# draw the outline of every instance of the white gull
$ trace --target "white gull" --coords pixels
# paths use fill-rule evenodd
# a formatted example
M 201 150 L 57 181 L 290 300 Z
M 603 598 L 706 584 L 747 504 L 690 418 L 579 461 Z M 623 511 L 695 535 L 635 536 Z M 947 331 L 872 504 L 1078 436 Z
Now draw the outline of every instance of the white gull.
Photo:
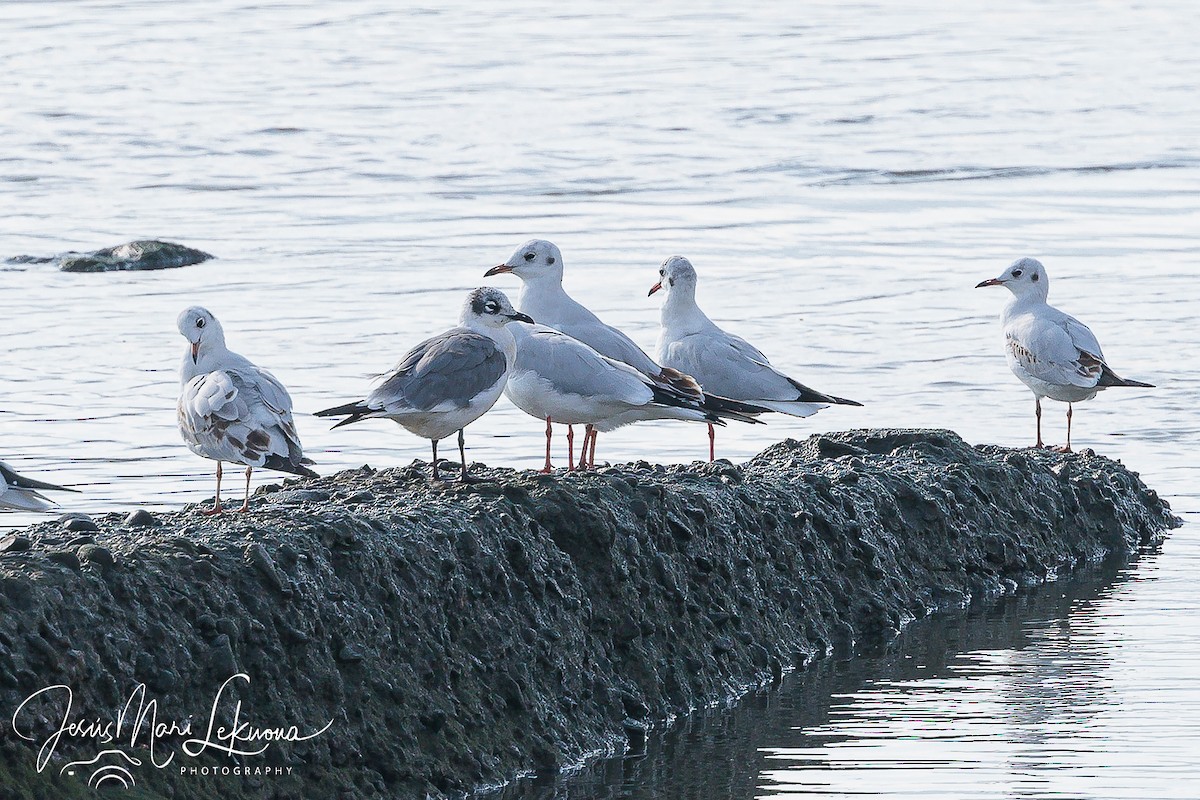
M 1063 450 L 1071 451 L 1071 426 L 1074 403 L 1093 398 L 1100 390 L 1111 387 L 1155 388 L 1150 384 L 1121 378 L 1107 364 L 1098 341 L 1089 328 L 1075 318 L 1048 304 L 1048 277 L 1045 267 L 1037 259 L 1023 258 L 1016 261 L 998 277 L 980 282 L 976 287 L 1004 286 L 1015 295 L 1001 314 L 1007 360 L 1011 371 L 1035 394 L 1035 412 L 1037 420 L 1037 447 L 1043 447 L 1041 428 L 1041 399 L 1045 397 L 1067 403 L 1067 442 Z
M 659 269 L 659 281 L 652 286 L 648 294 L 664 291 L 657 355 L 662 364 L 693 376 L 708 392 L 769 410 L 798 417 L 807 417 L 832 404 L 862 406 L 859 402 L 819 392 L 786 375 L 771 365 L 766 356 L 744 339 L 721 329 L 699 307 L 695 298 L 697 274 L 689 260 L 682 256 L 671 256 Z M 710 460 L 715 456 L 715 430 L 709 426 Z

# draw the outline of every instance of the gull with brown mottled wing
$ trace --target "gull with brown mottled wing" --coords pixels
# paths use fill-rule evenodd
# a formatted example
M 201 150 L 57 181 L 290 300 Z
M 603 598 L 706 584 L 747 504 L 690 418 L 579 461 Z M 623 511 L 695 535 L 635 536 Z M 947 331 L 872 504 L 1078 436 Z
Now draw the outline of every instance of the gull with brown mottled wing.
M 1070 453 L 1073 404 L 1093 398 L 1101 390 L 1111 387 L 1155 388 L 1150 384 L 1121 378 L 1108 366 L 1098 341 L 1090 329 L 1077 319 L 1048 304 L 1048 277 L 1044 265 L 1036 259 L 1023 258 L 1014 262 L 998 277 L 980 282 L 976 287 L 1003 286 L 1015 295 L 1000 315 L 1005 337 L 1005 350 L 1010 369 L 1035 395 L 1035 412 L 1037 420 L 1037 447 L 1043 447 L 1041 428 L 1041 399 L 1045 397 L 1067 403 L 1067 442 L 1063 450 Z
M 292 414 L 292 399 L 283 384 L 270 373 L 227 348 L 222 326 L 212 313 L 202 307 L 191 307 L 181 313 L 177 322 L 180 333 L 190 342 L 181 367 L 181 391 L 177 408 L 179 429 L 186 444 L 197 455 L 217 461 L 217 488 L 213 506 L 206 514 L 221 514 L 220 488 L 223 461 L 245 465 L 246 487 L 241 512 L 248 512 L 250 479 L 254 466 L 310 477 L 318 477 L 307 465 L 312 461 L 304 457 Z

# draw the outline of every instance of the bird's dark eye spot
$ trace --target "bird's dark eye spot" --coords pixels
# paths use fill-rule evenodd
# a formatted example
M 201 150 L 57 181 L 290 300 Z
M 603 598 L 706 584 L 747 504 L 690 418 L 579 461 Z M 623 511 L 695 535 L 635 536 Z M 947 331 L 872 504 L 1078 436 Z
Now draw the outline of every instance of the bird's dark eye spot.
M 673 286 L 674 282 L 673 278 L 668 278 L 667 281 L 668 286 Z
M 1036 282 L 1039 280 L 1039 274 L 1035 272 L 1031 276 L 1031 281 Z
M 1022 270 L 1018 269 L 1014 269 L 1011 274 L 1015 278 L 1019 278 L 1022 274 Z
M 548 257 L 547 262 L 547 263 L 551 265 L 555 263 L 555 258 L 551 256 L 552 257 Z
M 201 328 L 205 327 L 205 319 L 201 318 L 196 320 L 196 326 L 197 328 Z
M 534 260 L 535 256 L 536 257 L 534 253 L 530 252 L 524 255 L 524 259 L 528 262 Z

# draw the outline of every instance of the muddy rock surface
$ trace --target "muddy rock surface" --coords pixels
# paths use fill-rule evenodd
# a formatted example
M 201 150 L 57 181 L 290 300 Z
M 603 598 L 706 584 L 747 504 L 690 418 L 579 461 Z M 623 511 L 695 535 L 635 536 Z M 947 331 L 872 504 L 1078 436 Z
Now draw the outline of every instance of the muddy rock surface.
M 68 519 L 21 530 L 25 541 L 0 553 L 0 778 L 11 797 L 87 797 L 87 776 L 58 774 L 67 762 L 92 758 L 102 747 L 82 737 L 63 736 L 43 772 L 36 772 L 36 751 L 64 717 L 62 699 L 45 695 L 25 707 L 13 732 L 14 712 L 29 695 L 55 683 L 72 687 L 73 718 L 112 720 L 140 683 L 161 721 L 192 719 L 192 737 L 203 736 L 210 717 L 231 722 L 233 700 L 241 700 L 240 719 L 265 728 L 294 725 L 301 734 L 329 728 L 306 742 L 273 742 L 262 755 L 231 757 L 210 749 L 194 758 L 182 751 L 187 735 L 163 735 L 151 764 L 145 734 L 130 748 L 128 720 L 118 746 L 143 762 L 131 770 L 139 797 L 448 797 L 635 745 L 666 719 L 743 692 L 827 654 L 896 633 L 913 618 L 1008 594 L 1079 566 L 1154 545 L 1177 523 L 1165 502 L 1120 464 L 1089 452 L 1067 454 L 969 445 L 947 431 L 883 430 L 824 435 L 776 444 L 749 462 L 659 466 L 641 462 L 585 473 L 542 474 L 476 467 L 483 484 L 431 488 L 424 465 L 382 470 L 361 469 L 264 488 L 253 497 L 251 514 L 203 517 L 198 504 L 173 514 L 111 514 L 70 530 Z M 179 766 L 272 767 L 290 775 L 180 776 Z M 250 678 L 231 685 L 215 713 L 210 708 L 222 683 L 239 672 Z M 169 768 L 154 766 L 174 752 Z
M 83 273 L 140 270 L 144 271 L 174 268 L 201 263 L 215 257 L 202 251 L 179 244 L 155 240 L 140 240 L 84 253 L 68 252 L 52 256 L 36 256 L 20 255 L 7 259 L 10 264 L 54 264 L 62 271 Z

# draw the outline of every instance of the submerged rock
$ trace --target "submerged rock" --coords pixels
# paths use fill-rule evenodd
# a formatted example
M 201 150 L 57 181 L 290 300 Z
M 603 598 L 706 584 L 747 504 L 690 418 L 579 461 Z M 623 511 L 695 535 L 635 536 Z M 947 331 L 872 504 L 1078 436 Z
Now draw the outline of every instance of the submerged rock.
M 196 264 L 215 258 L 210 254 L 179 244 L 154 240 L 139 240 L 86 253 L 68 252 L 51 257 L 17 256 L 8 259 L 8 263 L 55 263 L 64 272 L 96 272 L 168 269 Z
M 330 730 L 304 743 L 276 743 L 243 765 L 298 765 L 292 774 L 265 779 L 280 796 L 448 796 L 510 779 L 527 770 L 555 770 L 607 749 L 643 746 L 646 732 L 671 717 L 777 679 L 785 671 L 859 642 L 891 637 L 914 618 L 1002 595 L 1089 562 L 1133 554 L 1178 524 L 1166 504 L 1120 464 L 1099 456 L 971 446 L 946 431 L 855 431 L 779 443 L 743 465 L 628 466 L 554 476 L 477 468 L 485 483 L 436 489 L 410 467 L 287 481 L 288 491 L 259 491 L 249 514 L 204 518 L 197 507 L 160 516 L 158 527 L 130 530 L 118 514 L 99 520 L 95 539 L 111 556 L 102 569 L 64 569 L 46 559 L 61 528 L 49 523 L 22 531 L 31 547 L 0 554 L 0 719 L 43 685 L 69 684 L 79 719 L 112 718 L 138 682 L 152 687 L 159 718 L 206 718 L 214 693 L 235 668 L 251 676 L 237 691 L 244 720 L 316 731 L 332 719 Z M 179 798 L 261 796 L 243 777 L 198 782 L 146 767 L 137 772 L 138 789 Z M 39 789 L 51 785 L 31 768 L 38 744 L 5 737 L 0 743 L 0 769 Z M 171 748 L 182 767 L 196 764 L 169 736 L 158 743 L 160 759 Z M 96 755 L 63 738 L 62 759 Z

